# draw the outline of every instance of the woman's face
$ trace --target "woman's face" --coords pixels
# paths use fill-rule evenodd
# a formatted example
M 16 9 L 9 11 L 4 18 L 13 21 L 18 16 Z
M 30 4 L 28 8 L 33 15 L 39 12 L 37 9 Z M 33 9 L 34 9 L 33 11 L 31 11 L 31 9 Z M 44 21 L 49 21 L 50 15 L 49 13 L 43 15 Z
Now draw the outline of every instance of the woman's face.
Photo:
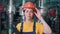
M 34 14 L 34 11 L 31 9 L 27 8 L 25 11 L 25 15 L 26 19 L 32 19 Z

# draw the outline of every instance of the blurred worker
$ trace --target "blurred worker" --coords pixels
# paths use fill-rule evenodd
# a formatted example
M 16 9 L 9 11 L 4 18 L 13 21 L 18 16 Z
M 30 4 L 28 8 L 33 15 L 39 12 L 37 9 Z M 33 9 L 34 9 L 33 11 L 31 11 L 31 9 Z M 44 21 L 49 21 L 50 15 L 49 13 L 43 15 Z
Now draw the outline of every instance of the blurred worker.
M 22 9 L 24 13 L 25 19 L 23 23 L 18 23 L 16 27 L 17 29 L 20 33 L 21 34 L 44 34 L 42 33 L 47 34 L 51 34 L 51 30 L 47 23 L 46 23 L 42 17 L 40 12 L 35 6 L 32 2 L 29 2 L 25 3 L 25 5 L 23 5 Z M 42 24 L 38 22 L 34 22 L 33 19 L 35 15 L 40 21 L 41 19 Z M 17 33 L 16 32 L 16 34 L 17 34 Z

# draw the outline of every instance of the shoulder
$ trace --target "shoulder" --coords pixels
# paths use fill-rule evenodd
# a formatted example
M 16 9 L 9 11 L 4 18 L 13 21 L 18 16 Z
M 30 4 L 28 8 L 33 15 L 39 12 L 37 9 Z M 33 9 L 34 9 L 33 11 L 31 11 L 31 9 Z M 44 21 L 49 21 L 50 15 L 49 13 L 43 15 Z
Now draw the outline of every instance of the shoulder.
M 36 27 L 41 30 L 45 29 L 44 28 L 43 24 L 38 22 L 36 22 Z
M 19 26 L 20 28 L 21 24 L 22 23 L 19 23 L 15 26 L 18 27 Z
M 44 27 L 42 23 L 37 22 L 36 25 L 36 27 L 41 34 L 44 30 Z
M 36 22 L 36 25 L 39 26 L 43 26 L 43 24 L 42 23 Z
M 20 31 L 21 22 L 20 24 L 19 22 L 16 26 L 17 30 Z

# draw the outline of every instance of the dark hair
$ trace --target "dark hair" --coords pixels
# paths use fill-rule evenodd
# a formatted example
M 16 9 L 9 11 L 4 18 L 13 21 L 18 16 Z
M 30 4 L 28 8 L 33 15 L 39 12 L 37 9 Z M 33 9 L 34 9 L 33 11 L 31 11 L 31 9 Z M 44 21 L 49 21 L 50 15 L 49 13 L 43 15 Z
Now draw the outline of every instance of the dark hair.
M 22 11 L 25 12 L 25 10 Z

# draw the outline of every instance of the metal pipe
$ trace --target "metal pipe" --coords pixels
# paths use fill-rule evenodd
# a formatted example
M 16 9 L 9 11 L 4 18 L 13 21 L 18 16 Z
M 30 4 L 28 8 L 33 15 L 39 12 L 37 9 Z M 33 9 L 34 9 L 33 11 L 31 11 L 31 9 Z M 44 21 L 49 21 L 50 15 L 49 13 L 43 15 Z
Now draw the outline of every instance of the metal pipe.
M 11 0 L 9 2 L 9 34 L 12 34 L 12 25 L 13 17 L 12 19 L 13 16 L 12 7 L 13 3 L 12 5 L 13 1 Z
M 44 9 L 43 4 L 43 0 L 41 0 L 41 13 L 43 13 L 43 7 Z
M 24 22 L 24 15 L 23 10 L 21 14 L 22 14 L 22 22 Z M 22 7 L 25 3 L 25 0 L 22 1 Z
M 39 0 L 39 5 L 40 9 L 39 9 L 42 15 L 44 13 L 43 10 L 43 0 Z M 40 22 L 40 20 L 37 21 Z

